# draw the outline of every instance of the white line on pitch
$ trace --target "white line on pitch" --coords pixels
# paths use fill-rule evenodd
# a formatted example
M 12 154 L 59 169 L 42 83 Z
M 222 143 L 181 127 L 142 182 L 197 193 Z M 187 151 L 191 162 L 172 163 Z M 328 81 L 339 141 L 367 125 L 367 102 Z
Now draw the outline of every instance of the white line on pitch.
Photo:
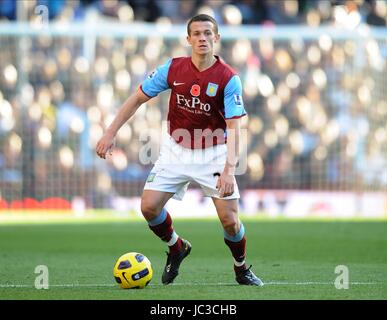
M 274 281 L 272 282 L 265 282 L 265 285 L 270 286 L 288 286 L 295 285 L 299 286 L 308 285 L 334 285 L 333 282 L 283 282 Z M 48 286 L 52 287 L 110 287 L 119 286 L 116 284 L 54 284 Z M 237 285 L 236 283 L 175 283 L 171 286 L 230 286 Z M 34 288 L 34 285 L 20 284 L 0 284 L 0 288 Z M 350 282 L 349 285 L 377 285 L 384 284 L 384 282 Z M 165 286 L 162 284 L 150 284 L 150 286 Z

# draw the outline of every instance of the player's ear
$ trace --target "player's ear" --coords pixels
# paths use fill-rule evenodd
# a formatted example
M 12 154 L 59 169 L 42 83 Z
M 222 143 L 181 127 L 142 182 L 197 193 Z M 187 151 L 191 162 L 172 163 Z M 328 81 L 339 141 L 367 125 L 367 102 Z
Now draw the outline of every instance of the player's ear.
M 214 40 L 215 43 L 219 41 L 220 39 L 220 34 L 216 34 Z
M 189 34 L 186 38 L 187 41 L 190 46 L 191 44 L 191 40 Z

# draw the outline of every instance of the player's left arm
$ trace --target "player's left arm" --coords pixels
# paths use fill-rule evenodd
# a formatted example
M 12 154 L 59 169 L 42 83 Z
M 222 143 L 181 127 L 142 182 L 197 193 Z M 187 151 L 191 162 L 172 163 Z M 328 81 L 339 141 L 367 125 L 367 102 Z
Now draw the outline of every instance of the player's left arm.
M 237 118 L 226 120 L 227 128 L 227 158 L 224 169 L 219 178 L 217 187 L 219 191 L 221 197 L 227 197 L 233 194 L 234 190 L 235 180 L 235 173 L 236 167 L 239 157 L 240 126 L 240 118 Z
M 234 191 L 235 181 L 235 171 L 239 156 L 240 126 L 240 118 L 246 115 L 246 110 L 245 112 L 242 96 L 242 85 L 239 76 L 234 75 L 229 81 L 225 88 L 224 93 L 225 119 L 227 127 L 227 160 L 223 172 L 218 180 L 217 187 L 221 197 L 226 197 L 232 195 Z

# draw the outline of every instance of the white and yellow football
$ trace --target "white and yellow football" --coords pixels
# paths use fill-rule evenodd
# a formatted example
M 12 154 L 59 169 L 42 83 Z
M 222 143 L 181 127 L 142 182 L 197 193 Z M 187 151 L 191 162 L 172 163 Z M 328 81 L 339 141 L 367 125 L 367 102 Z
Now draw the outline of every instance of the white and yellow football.
M 151 263 L 147 257 L 140 253 L 135 252 L 131 252 L 125 254 L 118 258 L 114 266 L 113 271 L 114 278 L 121 288 L 126 289 L 136 289 L 134 288 L 142 289 L 146 287 L 152 279 L 153 273 Z

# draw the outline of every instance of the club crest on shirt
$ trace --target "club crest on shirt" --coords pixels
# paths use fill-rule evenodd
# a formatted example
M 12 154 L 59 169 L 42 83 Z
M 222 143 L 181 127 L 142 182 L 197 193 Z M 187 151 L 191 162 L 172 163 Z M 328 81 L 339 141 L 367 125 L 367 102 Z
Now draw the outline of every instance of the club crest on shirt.
M 236 105 L 241 106 L 242 106 L 243 103 L 242 96 L 238 94 L 235 94 L 234 97 L 234 101 Z
M 195 84 L 191 87 L 191 88 L 190 92 L 192 96 L 197 97 L 201 94 L 200 93 L 201 89 L 199 85 Z
M 218 84 L 216 84 L 209 82 L 207 87 L 206 94 L 211 97 L 217 96 L 216 95 L 218 88 Z

